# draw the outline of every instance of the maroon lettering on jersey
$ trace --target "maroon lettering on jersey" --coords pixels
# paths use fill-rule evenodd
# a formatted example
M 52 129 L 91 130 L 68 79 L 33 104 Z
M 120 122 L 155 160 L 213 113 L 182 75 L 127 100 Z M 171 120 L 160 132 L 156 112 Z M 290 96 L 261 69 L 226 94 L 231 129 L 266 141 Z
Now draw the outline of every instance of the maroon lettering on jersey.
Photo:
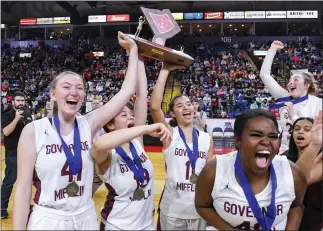
M 47 156 L 49 154 L 62 153 L 62 145 L 60 144 L 53 144 L 49 145 L 46 145 L 46 152 Z M 83 142 L 81 142 L 81 147 L 82 151 L 84 151 L 89 150 L 89 146 L 87 141 Z M 68 145 L 68 146 L 72 151 L 74 147 L 73 144 L 72 144 Z
M 61 188 L 63 189 L 55 190 L 54 191 L 54 201 L 65 199 L 66 196 L 67 198 L 67 195 L 66 188 Z M 84 193 L 85 185 L 81 185 L 80 187 L 79 185 L 79 190 L 77 194 L 76 193 L 75 197 L 78 196 L 82 196 Z
M 177 182 L 176 189 L 176 190 L 180 191 L 195 192 L 195 185 L 191 183 L 181 183 Z
M 148 159 L 146 155 L 143 153 L 141 153 L 140 156 L 141 163 L 145 163 Z
M 254 216 L 250 207 L 251 206 L 247 206 L 239 205 L 225 201 L 224 204 L 224 211 L 233 215 L 237 215 L 247 217 L 254 217 Z M 283 212 L 283 206 L 282 204 L 278 204 L 277 206 L 276 204 L 276 214 L 277 216 L 282 214 Z M 265 214 L 268 208 L 262 207 L 262 213 Z
M 187 156 L 187 152 L 186 149 L 176 148 L 175 149 L 174 155 L 177 156 L 181 156 L 185 157 Z M 198 156 L 198 157 L 202 159 L 206 159 L 207 154 L 205 153 L 207 152 L 199 151 Z

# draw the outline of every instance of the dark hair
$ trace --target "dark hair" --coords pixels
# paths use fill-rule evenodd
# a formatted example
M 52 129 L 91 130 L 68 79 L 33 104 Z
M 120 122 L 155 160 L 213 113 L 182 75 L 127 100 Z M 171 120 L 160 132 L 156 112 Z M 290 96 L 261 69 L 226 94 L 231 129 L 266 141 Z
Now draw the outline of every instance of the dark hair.
M 170 112 L 174 112 L 174 104 L 175 100 L 183 96 L 184 95 L 176 95 L 178 96 L 174 96 L 170 101 L 168 107 L 168 111 Z M 177 124 L 176 118 L 172 117 L 172 118 L 169 122 L 169 123 L 171 127 L 175 127 L 178 126 L 178 122 Z
M 15 101 L 15 98 L 19 96 L 20 97 L 26 98 L 25 97 L 24 93 L 20 92 L 21 91 L 17 91 L 13 94 L 13 98 Z
M 237 137 L 241 137 L 246 126 L 249 120 L 255 117 L 262 116 L 267 118 L 273 121 L 276 127 L 277 131 L 279 130 L 277 121 L 274 115 L 273 115 L 269 112 L 267 110 L 261 109 L 254 109 L 250 110 L 243 112 L 237 116 L 235 121 L 234 124 L 234 136 Z
M 113 117 L 107 124 L 103 126 L 104 131 L 107 133 L 109 133 L 110 132 L 107 126 L 108 123 L 113 123 L 114 119 Z M 129 110 L 134 110 L 134 104 L 130 101 L 124 106 L 128 107 Z
M 291 136 L 289 144 L 289 148 L 287 156 L 288 159 L 295 163 L 296 163 L 297 159 L 298 161 L 299 156 L 299 152 L 298 147 L 297 147 L 295 142 L 293 136 Z M 307 117 L 299 117 L 293 124 L 292 129 L 292 133 L 293 133 L 295 126 L 299 121 L 304 120 L 310 121 L 313 125 L 314 121 L 313 118 Z

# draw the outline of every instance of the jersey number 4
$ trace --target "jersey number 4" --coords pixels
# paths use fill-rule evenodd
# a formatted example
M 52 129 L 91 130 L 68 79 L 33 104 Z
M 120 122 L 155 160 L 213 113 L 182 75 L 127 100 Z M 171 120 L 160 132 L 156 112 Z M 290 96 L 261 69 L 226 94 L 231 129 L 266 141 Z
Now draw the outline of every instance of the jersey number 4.
M 235 228 L 239 230 L 251 230 L 251 225 L 249 221 L 244 221 L 244 222 L 237 226 Z M 256 223 L 253 228 L 253 230 L 260 230 L 260 226 L 259 223 Z M 271 231 L 275 231 L 275 228 L 271 229 L 269 230 Z
M 69 182 L 72 182 L 73 180 L 73 174 L 70 172 L 69 167 L 67 160 L 66 161 L 61 171 L 61 176 L 69 176 Z M 75 180 L 80 181 L 81 181 L 82 173 L 82 159 L 81 162 L 81 166 L 77 174 L 77 179 Z

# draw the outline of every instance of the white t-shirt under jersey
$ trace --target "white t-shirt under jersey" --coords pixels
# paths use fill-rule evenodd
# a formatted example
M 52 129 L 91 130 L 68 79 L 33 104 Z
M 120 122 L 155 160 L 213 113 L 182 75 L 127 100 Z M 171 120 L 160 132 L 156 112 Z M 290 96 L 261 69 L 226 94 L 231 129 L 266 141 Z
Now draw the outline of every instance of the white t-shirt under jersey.
M 282 133 L 283 131 L 282 141 L 279 153 L 280 154 L 288 150 L 291 134 L 293 122 L 300 117 L 309 117 L 314 118 L 319 112 L 322 108 L 322 99 L 310 94 L 308 100 L 302 102 L 294 105 L 294 118 L 289 118 L 287 111 L 284 107 L 279 109 L 279 113 L 280 117 L 278 121 L 279 126 Z M 283 88 L 275 81 L 271 75 L 271 66 L 276 53 L 276 51 L 272 49 L 269 49 L 267 54 L 265 58 L 261 69 L 260 76 L 264 84 L 272 96 L 276 99 L 284 97 L 289 96 L 289 92 Z
M 80 134 L 82 153 L 82 165 L 78 173 L 75 177 L 75 181 L 79 187 L 79 191 L 76 197 L 69 197 L 66 193 L 66 186 L 73 181 L 74 177 L 69 171 L 69 167 L 67 161 L 58 133 L 47 117 L 33 122 L 35 129 L 37 160 L 36 160 L 33 181 L 36 191 L 34 199 L 35 204 L 50 209 L 56 210 L 55 213 L 62 214 L 77 213 L 93 205 L 94 203 L 92 199 L 92 188 L 94 167 L 94 163 L 90 151 L 92 142 L 91 135 L 91 131 L 88 122 L 84 116 L 78 116 L 77 118 Z M 71 149 L 73 154 L 74 130 L 73 132 L 67 136 L 63 136 L 63 138 L 66 143 Z
M 242 188 L 236 180 L 234 163 L 236 159 L 237 151 L 228 154 L 216 156 L 217 160 L 216 173 L 216 177 L 212 191 L 213 205 L 219 216 L 232 226 L 238 229 L 257 230 L 259 229 L 259 225 L 249 205 Z M 272 226 L 272 230 L 285 230 L 287 222 L 287 215 L 291 205 L 295 198 L 294 185 L 294 180 L 289 162 L 285 156 L 280 156 L 276 155 L 272 162 L 274 167 L 277 179 L 276 200 L 275 199 L 276 211 L 276 218 Z M 270 204 L 272 191 L 271 180 L 269 180 L 268 184 L 263 191 L 256 195 L 255 195 L 260 207 L 267 209 Z
M 162 213 L 170 217 L 185 219 L 196 219 L 200 217 L 196 211 L 194 204 L 195 194 L 195 184 L 192 184 L 189 179 L 192 174 L 192 170 L 187 153 L 185 145 L 179 134 L 178 127 L 174 127 L 173 130 L 173 138 L 168 148 L 162 151 L 165 155 L 166 169 L 166 184 L 161 198 L 160 207 Z M 199 130 L 198 143 L 199 156 L 196 162 L 195 172 L 198 176 L 205 165 L 208 151 L 210 146 L 210 134 L 200 131 Z M 192 142 L 187 145 L 192 151 Z
M 109 191 L 107 198 L 101 212 L 102 222 L 106 225 L 105 230 L 154 230 L 154 172 L 152 163 L 146 154 L 140 142 L 136 139 L 131 141 L 134 145 L 141 160 L 145 173 L 145 181 L 140 187 L 143 189 L 145 194 L 143 199 L 139 201 L 131 201 L 134 192 L 139 186 L 141 183 L 134 178 L 134 174 L 127 165 L 119 154 L 115 150 L 112 150 L 112 159 L 110 167 L 104 175 L 99 175 L 101 179 L 105 184 Z M 133 160 L 132 154 L 128 153 L 129 157 Z

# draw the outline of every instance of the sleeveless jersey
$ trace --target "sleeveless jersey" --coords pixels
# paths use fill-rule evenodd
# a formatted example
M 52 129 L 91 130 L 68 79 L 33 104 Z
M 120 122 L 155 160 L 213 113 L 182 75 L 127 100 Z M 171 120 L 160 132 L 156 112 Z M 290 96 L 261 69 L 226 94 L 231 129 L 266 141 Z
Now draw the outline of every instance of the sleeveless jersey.
M 178 127 L 174 127 L 173 130 L 173 138 L 168 148 L 162 151 L 165 155 L 166 171 L 166 182 L 160 203 L 160 208 L 162 213 L 170 217 L 185 219 L 196 219 L 200 218 L 195 208 L 194 202 L 195 196 L 195 184 L 192 184 L 189 179 L 193 172 L 186 149 L 184 142 L 179 134 Z M 200 131 L 199 130 L 198 143 L 199 156 L 196 162 L 195 172 L 198 176 L 206 163 L 207 154 L 210 146 L 210 134 Z M 188 143 L 189 148 L 192 150 L 193 143 Z
M 319 98 L 315 96 L 309 95 L 309 99 L 300 103 L 293 105 L 294 109 L 294 114 L 295 114 L 299 117 L 310 117 L 314 119 L 314 118 L 319 112 L 322 108 L 322 99 Z M 287 108 L 283 107 L 279 109 L 280 120 L 279 118 L 278 123 L 282 133 L 283 132 L 280 150 L 279 149 L 279 154 L 281 154 L 289 149 L 289 145 L 290 139 L 292 135 L 292 129 L 293 123 L 291 119 L 289 118 Z
M 136 138 L 131 141 L 133 143 L 141 160 L 141 162 L 145 172 L 145 182 L 142 184 L 134 178 L 134 174 L 127 165 L 122 158 L 113 148 L 112 152 L 112 160 L 109 169 L 102 175 L 100 175 L 101 180 L 104 182 L 109 192 L 104 205 L 101 211 L 102 223 L 106 225 L 106 229 L 111 230 L 150 230 L 154 229 L 154 172 L 152 163 L 146 154 L 141 144 Z M 144 191 L 144 198 L 138 201 L 131 201 L 135 190 L 141 187 Z M 131 152 L 127 154 L 133 160 Z
M 74 177 L 71 172 L 70 173 L 66 157 L 58 134 L 56 130 L 50 122 L 48 118 L 44 118 L 33 122 L 35 129 L 37 159 L 36 160 L 33 180 L 36 191 L 34 202 L 38 205 L 51 209 L 60 210 L 58 213 L 62 214 L 67 213 L 77 213 L 79 209 L 93 205 L 92 194 L 92 187 L 94 167 L 94 163 L 91 154 L 90 156 L 91 142 L 91 131 L 88 123 L 84 115 L 76 117 L 80 133 L 82 164 L 80 169 Z M 75 197 L 69 197 L 66 192 L 66 186 L 74 180 L 79 185 L 79 191 Z M 64 140 L 73 153 L 74 131 L 67 136 L 62 136 Z
M 249 205 L 242 188 L 238 183 L 235 176 L 235 169 L 234 164 L 236 159 L 237 151 L 225 155 L 217 156 L 216 177 L 212 191 L 213 205 L 219 216 L 232 226 L 238 229 L 255 230 L 261 229 Z M 286 157 L 277 155 L 272 162 L 277 178 L 276 201 L 275 199 L 276 213 L 276 218 L 272 226 L 271 230 L 285 230 L 287 222 L 287 216 L 290 206 L 295 198 L 294 183 L 292 172 L 289 162 Z M 271 200 L 271 181 L 269 180 L 268 184 L 263 191 L 256 195 L 255 196 L 262 210 L 266 212 Z

